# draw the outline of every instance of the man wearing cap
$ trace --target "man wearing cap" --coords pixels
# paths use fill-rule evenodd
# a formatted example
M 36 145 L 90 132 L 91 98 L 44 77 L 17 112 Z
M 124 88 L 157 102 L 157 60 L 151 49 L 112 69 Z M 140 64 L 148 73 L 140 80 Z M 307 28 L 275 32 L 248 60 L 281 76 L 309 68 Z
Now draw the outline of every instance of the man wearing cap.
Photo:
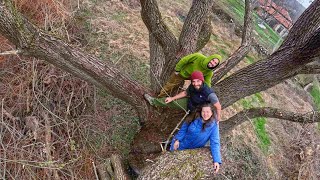
M 204 83 L 204 77 L 202 72 L 200 71 L 194 71 L 191 75 L 190 80 L 191 78 L 191 83 L 189 87 L 185 90 L 172 97 L 162 98 L 154 98 L 147 94 L 144 94 L 145 99 L 152 105 L 157 106 L 166 106 L 174 108 L 181 108 L 189 110 L 191 112 L 187 118 L 194 118 L 197 108 L 206 103 L 209 103 L 213 105 L 216 111 L 216 118 L 219 123 L 220 119 L 221 105 L 216 95 L 212 89 L 208 87 L 208 85 Z
M 204 82 L 208 85 L 206 86 L 211 87 L 211 79 L 213 75 L 213 71 L 219 64 L 221 60 L 222 59 L 220 55 L 216 54 L 207 57 L 200 53 L 194 53 L 184 57 L 176 64 L 175 68 L 175 72 L 171 75 L 169 79 L 161 90 L 158 96 L 159 97 L 164 97 L 169 94 L 170 94 L 173 89 L 177 87 L 181 84 L 183 84 L 184 80 L 190 79 L 191 73 L 195 71 L 200 71 L 202 72 L 204 77 Z

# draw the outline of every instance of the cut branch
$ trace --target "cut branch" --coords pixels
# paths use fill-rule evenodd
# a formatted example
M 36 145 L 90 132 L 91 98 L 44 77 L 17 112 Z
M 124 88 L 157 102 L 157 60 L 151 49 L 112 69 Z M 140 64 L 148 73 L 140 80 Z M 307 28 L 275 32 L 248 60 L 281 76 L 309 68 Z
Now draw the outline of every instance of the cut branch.
M 216 83 L 234 67 L 244 58 L 249 51 L 250 50 L 252 39 L 251 41 L 252 29 L 253 16 L 252 13 L 253 5 L 252 0 L 246 0 L 245 3 L 245 7 L 244 26 L 244 30 L 243 30 L 241 46 L 225 61 L 220 65 L 218 69 L 215 70 L 215 74 L 212 79 L 212 84 Z
M 252 118 L 260 117 L 275 118 L 294 122 L 303 123 L 309 123 L 320 122 L 320 113 L 318 112 L 309 112 L 304 114 L 300 113 L 293 112 L 275 108 L 267 107 L 263 107 L 265 108 L 254 108 L 246 110 L 244 110 L 238 113 L 226 121 L 220 123 L 221 132 L 224 134 L 228 134 L 229 132 L 230 131 L 240 124 Z
M 9 55 L 17 55 L 21 53 L 21 51 L 19 50 L 12 50 L 10 51 L 0 52 L 0 56 Z

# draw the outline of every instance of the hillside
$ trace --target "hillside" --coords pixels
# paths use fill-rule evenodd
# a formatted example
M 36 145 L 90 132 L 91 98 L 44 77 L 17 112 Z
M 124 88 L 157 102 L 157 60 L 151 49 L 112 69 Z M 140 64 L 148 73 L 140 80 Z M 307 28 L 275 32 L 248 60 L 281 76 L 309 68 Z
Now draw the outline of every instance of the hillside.
M 95 179 L 94 162 L 101 165 L 114 153 L 120 154 L 124 160 L 125 165 L 129 165 L 128 156 L 133 138 L 140 128 L 137 115 L 131 106 L 120 100 L 112 97 L 106 92 L 44 62 L 36 59 L 11 56 L 7 59 L 0 58 L 1 71 L 0 96 L 2 100 L 2 123 L 1 132 L 5 135 L 12 134 L 6 138 L 1 137 L 2 149 L 0 169 L 7 168 L 11 175 L 12 180 L 18 177 L 33 177 L 41 180 L 49 171 L 62 179 Z M 228 135 L 221 139 L 223 162 L 222 170 L 216 177 L 220 179 L 274 179 L 320 179 L 320 136 L 317 124 L 299 124 L 276 119 L 260 118 L 262 119 L 250 119 L 236 128 Z M 86 0 L 79 3 L 70 4 L 65 22 L 65 28 L 59 28 L 61 24 L 58 20 L 52 26 L 51 32 L 107 62 L 111 62 L 133 78 L 145 85 L 150 85 L 149 44 L 149 36 L 148 31 L 140 17 L 140 6 L 137 0 L 124 0 L 98 1 Z M 233 105 L 223 110 L 223 121 L 227 119 L 243 109 L 253 107 L 276 107 L 297 112 L 306 113 L 313 110 L 308 94 L 297 84 L 291 80 L 287 81 L 263 92 L 244 98 Z M 229 56 L 239 47 L 241 40 L 238 30 L 239 25 L 235 24 L 219 14 L 214 14 L 212 34 L 209 42 L 201 52 L 205 54 L 216 52 L 222 55 L 224 60 Z M 160 9 L 164 20 L 177 37 L 182 28 L 183 22 L 191 5 L 191 0 L 170 1 L 164 0 L 159 2 Z M 194 169 L 180 168 L 174 173 L 168 173 L 160 171 L 162 163 L 170 162 L 171 153 L 167 153 L 164 159 L 151 159 L 147 167 L 143 170 L 136 166 L 143 175 L 151 169 L 159 168 L 159 174 L 154 176 L 163 179 L 181 179 L 186 172 L 192 172 L 189 178 L 213 178 L 209 171 L 198 173 Z M 252 50 L 233 72 L 265 57 Z M 6 50 L 12 46 L 5 39 L 0 40 L 8 46 L 1 46 L 1 51 Z M 29 118 L 38 128 L 27 127 Z M 184 167 L 183 162 L 177 162 L 177 167 Z M 210 157 L 208 151 L 201 150 Z M 200 165 L 196 169 L 207 168 Z M 43 21 L 37 24 L 44 27 Z M 185 151 L 182 155 L 189 153 Z M 195 167 L 191 162 L 190 166 Z M 18 159 L 12 162 L 14 158 Z

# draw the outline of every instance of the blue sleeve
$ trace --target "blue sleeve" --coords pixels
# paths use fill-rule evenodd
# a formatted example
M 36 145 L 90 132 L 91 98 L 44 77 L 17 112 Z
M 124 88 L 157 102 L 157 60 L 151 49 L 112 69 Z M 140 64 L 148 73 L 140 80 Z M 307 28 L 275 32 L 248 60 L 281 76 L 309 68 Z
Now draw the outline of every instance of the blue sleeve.
M 185 122 L 184 122 L 179 131 L 174 138 L 175 139 L 181 141 L 182 141 L 186 134 L 187 130 L 189 126 L 189 124 Z
M 210 137 L 210 147 L 213 160 L 213 162 L 218 162 L 220 164 L 222 163 L 221 159 L 220 146 L 219 127 L 219 126 L 215 120 L 214 124 L 215 123 L 212 131 Z

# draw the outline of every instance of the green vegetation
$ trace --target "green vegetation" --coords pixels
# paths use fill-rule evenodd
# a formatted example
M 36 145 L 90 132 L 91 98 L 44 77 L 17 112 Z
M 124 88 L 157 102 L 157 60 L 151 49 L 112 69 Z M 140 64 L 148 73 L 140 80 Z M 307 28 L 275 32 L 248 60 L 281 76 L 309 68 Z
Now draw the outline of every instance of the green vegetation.
M 267 132 L 265 128 L 266 120 L 266 118 L 264 117 L 253 118 L 253 122 L 255 130 L 255 131 L 260 142 L 259 141 L 259 146 L 261 150 L 265 153 L 269 152 L 268 151 L 268 149 L 271 143 L 270 139 Z M 249 109 L 255 107 L 261 107 L 264 103 L 263 97 L 262 97 L 261 93 L 257 93 L 247 98 L 241 100 L 240 102 L 244 109 Z
M 263 152 L 266 153 L 268 152 L 269 145 L 271 144 L 270 139 L 266 131 L 265 126 L 266 122 L 266 118 L 264 117 L 258 117 L 260 118 L 255 118 L 253 122 L 255 126 L 255 130 L 257 134 L 259 141 L 260 139 L 260 143 L 259 145 Z
M 320 88 L 319 83 L 318 81 L 314 81 L 313 85 L 314 83 L 314 86 L 312 88 L 310 93 L 313 98 L 313 100 L 315 103 L 319 111 L 320 109 Z
M 111 20 L 112 19 L 116 21 L 123 21 L 127 16 L 127 14 L 123 12 L 118 12 L 114 14 L 111 16 Z
M 221 49 L 220 48 L 219 53 L 222 57 L 224 59 L 228 56 L 229 56 L 227 52 L 223 49 Z
M 313 84 L 313 86 L 310 93 L 313 99 L 313 100 L 317 107 L 318 111 L 320 110 L 320 86 L 318 81 L 314 81 Z M 320 132 L 320 123 L 316 123 L 318 124 L 318 129 Z
M 255 61 L 254 57 L 250 56 L 251 55 L 246 55 L 245 59 L 246 57 L 246 63 L 251 64 L 253 64 Z
M 254 13 L 253 11 L 253 17 L 255 21 L 255 22 L 253 27 L 257 34 L 258 34 L 259 38 L 257 38 L 264 47 L 269 49 L 273 48 L 274 45 L 276 45 L 280 38 L 281 42 L 283 40 L 282 39 L 270 26 L 265 23 L 264 22 L 265 29 L 259 27 L 258 22 L 262 22 L 262 21 L 255 11 Z M 225 2 L 227 7 L 229 8 L 225 10 L 236 20 L 237 24 L 238 22 L 241 26 L 243 24 L 244 18 L 245 9 L 245 5 L 243 1 L 233 0 L 228 0 Z

